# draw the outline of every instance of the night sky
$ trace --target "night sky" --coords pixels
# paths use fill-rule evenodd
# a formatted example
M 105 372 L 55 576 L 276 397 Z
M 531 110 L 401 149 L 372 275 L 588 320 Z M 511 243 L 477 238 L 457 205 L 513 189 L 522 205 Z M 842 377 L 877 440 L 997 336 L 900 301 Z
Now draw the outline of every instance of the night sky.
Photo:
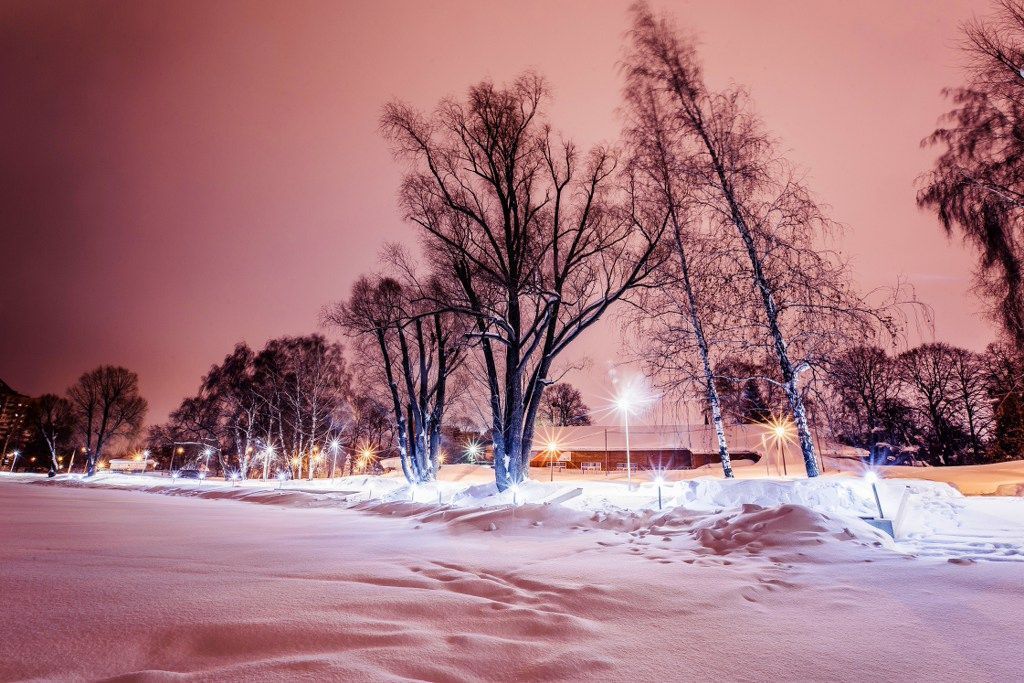
M 401 169 L 376 131 L 380 107 L 395 95 L 425 108 L 487 76 L 502 81 L 531 66 L 546 74 L 556 95 L 550 119 L 585 145 L 617 136 L 620 81 L 616 68 L 627 23 L 627 2 L 494 2 L 52 2 L 0 3 L 0 342 L 0 377 L 22 393 L 62 392 L 81 372 L 103 362 L 138 370 L 153 422 L 160 420 L 239 339 L 257 346 L 273 336 L 314 331 L 320 306 L 345 295 L 357 274 L 371 268 L 381 243 L 414 235 L 401 221 L 394 202 Z M 973 256 L 943 235 L 934 217 L 915 208 L 914 178 L 929 167 L 932 153 L 918 146 L 948 106 L 938 91 L 960 83 L 957 24 L 986 8 L 985 2 L 661 2 L 703 39 L 702 55 L 711 84 L 744 83 L 789 157 L 806 169 L 809 183 L 847 229 L 841 240 L 864 287 L 890 283 L 902 274 L 936 312 L 936 338 L 980 349 L 993 335 L 969 291 Z M 589 372 L 575 377 L 590 398 L 606 388 L 604 368 L 620 356 L 608 325 L 584 338 L 577 353 L 593 358 Z

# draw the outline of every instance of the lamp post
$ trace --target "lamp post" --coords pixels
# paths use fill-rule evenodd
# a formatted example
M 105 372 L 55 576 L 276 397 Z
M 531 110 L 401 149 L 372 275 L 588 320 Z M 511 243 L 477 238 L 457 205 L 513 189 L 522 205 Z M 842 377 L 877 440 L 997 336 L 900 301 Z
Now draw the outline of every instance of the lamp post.
M 614 401 L 615 407 L 622 416 L 624 427 L 627 476 L 627 488 L 631 489 L 632 485 L 632 470 L 630 444 L 629 415 L 635 408 L 636 402 L 632 392 L 627 386 L 619 392 Z
M 468 443 L 465 450 L 465 454 L 468 460 L 471 464 L 475 464 L 477 458 L 480 454 L 481 449 L 480 444 L 474 440 Z
M 20 454 L 20 451 L 16 449 L 11 452 L 12 458 L 12 462 L 10 470 L 13 473 L 17 460 Z
M 762 437 L 762 444 L 766 449 L 765 459 L 766 467 L 766 476 L 771 476 L 769 464 L 770 458 L 770 446 L 766 443 L 767 439 L 771 439 L 776 446 L 778 454 L 781 460 L 783 476 L 788 476 L 788 467 L 786 462 L 784 444 L 792 438 L 791 424 L 782 418 L 774 418 L 765 425 L 767 431 Z
M 558 453 L 559 448 L 557 443 L 553 441 L 549 441 L 546 446 L 546 449 L 549 455 L 549 461 L 550 477 L 548 481 L 553 482 L 553 474 L 555 467 L 555 457 Z
M 870 470 L 865 473 L 864 478 L 870 485 L 873 493 L 877 508 L 879 512 L 879 518 L 884 518 L 885 516 L 883 510 L 882 505 L 877 487 L 877 483 L 879 478 L 877 472 Z
M 184 447 L 178 446 L 176 441 L 172 446 L 171 456 L 169 468 L 173 473 L 174 469 L 174 458 L 176 454 L 180 456 L 184 453 Z
M 782 464 L 784 477 L 788 476 L 788 471 L 783 443 L 787 434 L 785 425 L 779 424 L 774 427 L 779 454 Z
M 329 447 L 332 454 L 332 462 L 330 478 L 333 484 L 335 477 L 337 455 L 340 448 L 340 441 L 336 438 L 331 440 Z

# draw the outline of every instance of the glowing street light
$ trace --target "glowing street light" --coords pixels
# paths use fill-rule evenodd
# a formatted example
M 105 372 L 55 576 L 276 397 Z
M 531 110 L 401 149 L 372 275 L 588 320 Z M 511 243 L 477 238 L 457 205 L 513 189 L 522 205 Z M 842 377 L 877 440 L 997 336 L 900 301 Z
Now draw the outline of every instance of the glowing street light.
M 789 421 L 782 418 L 774 418 L 765 425 L 766 428 L 765 437 L 771 440 L 776 445 L 780 459 L 782 463 L 783 476 L 788 476 L 788 469 L 785 456 L 785 444 L 793 440 L 793 430 L 792 425 Z M 770 477 L 770 472 L 767 457 L 766 460 L 766 473 Z
M 264 482 L 268 481 L 270 464 L 275 455 L 275 450 L 273 444 L 267 444 L 263 451 L 263 478 Z
M 359 457 L 356 463 L 356 465 L 360 472 L 366 471 L 373 462 L 376 456 L 374 449 L 369 446 L 363 446 L 359 452 Z
M 622 417 L 624 426 L 627 473 L 627 484 L 630 489 L 632 485 L 632 467 L 630 445 L 629 417 L 638 413 L 645 403 L 650 400 L 641 391 L 636 379 L 621 385 L 612 401 L 612 406 Z
M 20 454 L 20 450 L 14 450 L 11 452 L 12 458 L 12 462 L 10 471 L 13 472 L 15 467 L 16 462 Z
M 555 462 L 555 458 L 559 451 L 559 444 L 553 439 L 547 442 L 545 449 L 549 456 L 549 466 L 550 474 L 549 481 L 553 482 L 553 475 Z
M 482 450 L 480 444 L 474 440 L 468 443 L 465 449 L 465 453 L 468 459 L 471 463 L 475 463 Z
M 337 456 L 341 446 L 339 439 L 335 438 L 329 442 L 328 447 L 332 454 L 332 463 L 330 477 L 333 483 L 335 476 Z

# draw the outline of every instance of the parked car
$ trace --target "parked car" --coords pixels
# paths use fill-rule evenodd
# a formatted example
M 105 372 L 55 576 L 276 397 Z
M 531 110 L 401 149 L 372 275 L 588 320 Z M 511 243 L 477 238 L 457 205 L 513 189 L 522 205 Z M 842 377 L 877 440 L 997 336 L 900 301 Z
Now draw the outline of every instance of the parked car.
M 176 471 L 171 475 L 175 478 L 199 480 L 205 479 L 206 473 L 198 469 L 193 469 L 181 469 Z

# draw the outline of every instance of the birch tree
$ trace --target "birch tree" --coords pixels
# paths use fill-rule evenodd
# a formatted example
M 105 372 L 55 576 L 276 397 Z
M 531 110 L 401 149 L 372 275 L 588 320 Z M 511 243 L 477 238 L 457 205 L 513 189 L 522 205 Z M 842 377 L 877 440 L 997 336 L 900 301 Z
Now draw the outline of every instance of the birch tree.
M 689 356 L 684 350 L 688 345 L 680 337 L 691 337 L 699 360 L 700 382 L 715 433 L 724 476 L 732 479 L 733 473 L 707 327 L 718 307 L 728 306 L 727 267 L 728 258 L 698 230 L 699 219 L 692 205 L 692 195 L 684 185 L 694 181 L 690 176 L 696 165 L 679 135 L 681 131 L 665 113 L 662 103 L 648 80 L 630 78 L 625 91 L 627 118 L 626 138 L 631 155 L 630 162 L 646 201 L 662 207 L 668 216 L 674 260 L 665 266 L 660 286 L 645 297 L 633 322 L 644 331 L 646 365 L 655 367 L 660 381 L 666 381 L 666 363 L 677 362 L 674 372 L 668 372 L 667 380 L 672 383 L 686 363 L 678 363 L 678 358 Z M 713 296 L 701 296 L 709 284 L 714 290 Z M 664 345 L 674 347 L 666 357 Z
M 778 383 L 786 394 L 808 476 L 819 474 L 807 411 L 801 387 L 801 374 L 814 367 L 814 361 L 839 349 L 853 337 L 879 330 L 895 334 L 897 325 L 884 306 L 873 305 L 852 288 L 846 265 L 836 252 L 824 248 L 822 243 L 834 225 L 788 163 L 779 156 L 741 88 L 714 91 L 707 86 L 693 43 L 681 35 L 666 17 L 656 17 L 645 3 L 635 5 L 624 67 L 627 97 L 636 92 L 657 108 L 680 149 L 673 154 L 682 161 L 678 188 L 686 191 L 685 203 L 698 211 L 725 253 L 741 252 L 750 294 L 737 300 L 734 315 L 747 332 L 749 346 L 769 349 L 778 364 L 778 376 L 764 379 Z
M 75 449 L 72 440 L 77 426 L 75 412 L 71 402 L 64 398 L 53 394 L 45 394 L 32 401 L 29 413 L 29 420 L 32 427 L 46 445 L 51 459 L 51 476 L 61 468 L 58 460 L 60 451 Z

